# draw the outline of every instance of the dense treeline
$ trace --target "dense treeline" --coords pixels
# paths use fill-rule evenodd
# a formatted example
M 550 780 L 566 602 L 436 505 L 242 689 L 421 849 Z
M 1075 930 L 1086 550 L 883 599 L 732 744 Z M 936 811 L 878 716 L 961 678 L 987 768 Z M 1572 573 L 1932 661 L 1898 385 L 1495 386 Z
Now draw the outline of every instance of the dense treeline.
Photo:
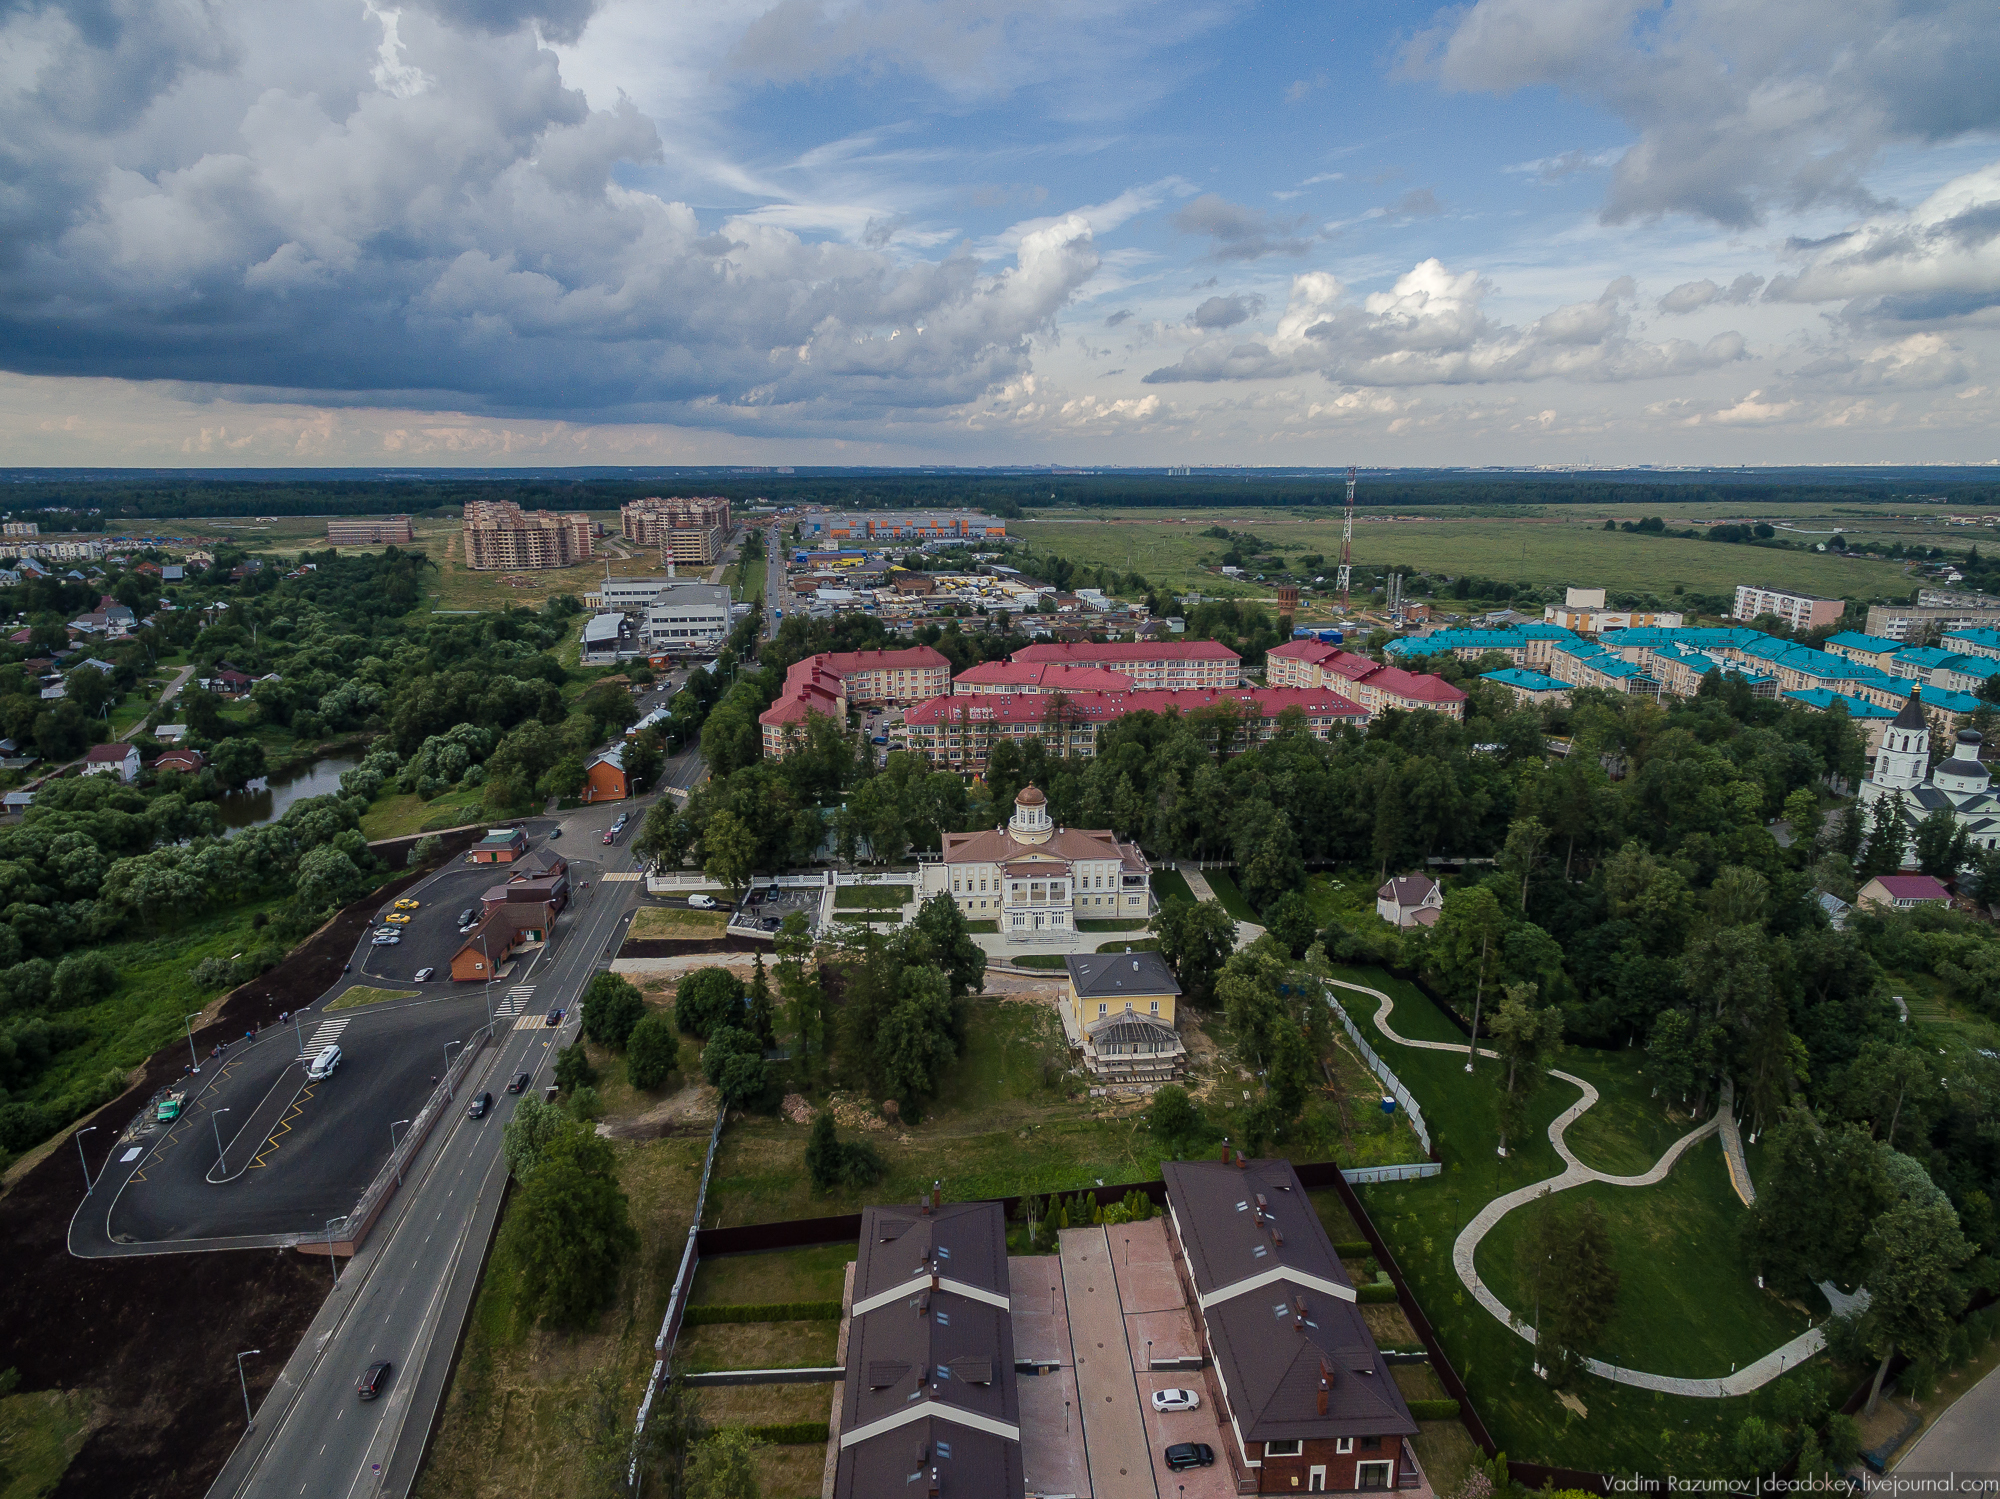
M 1033 509 L 1059 507 L 1340 506 L 1345 498 L 1344 476 L 1337 473 L 1277 474 L 1220 470 L 1175 477 L 1156 474 L 1005 474 L 847 470 L 780 475 L 686 469 L 640 478 L 494 473 L 382 478 L 97 477 L 25 480 L 8 487 L 8 505 L 19 516 L 53 505 L 77 512 L 61 521 L 85 529 L 122 529 L 129 520 L 194 516 L 365 514 L 457 511 L 468 499 L 512 500 L 527 508 L 608 509 L 634 498 L 663 493 L 721 494 L 735 501 L 855 509 L 978 509 L 1011 518 Z M 1405 471 L 1365 475 L 1356 502 L 1367 507 L 1586 505 L 1650 503 L 1833 504 L 1912 499 L 1971 505 L 2000 504 L 2000 484 L 1980 475 L 1891 469 L 1836 473 L 1773 470 L 1756 473 L 1482 473 Z

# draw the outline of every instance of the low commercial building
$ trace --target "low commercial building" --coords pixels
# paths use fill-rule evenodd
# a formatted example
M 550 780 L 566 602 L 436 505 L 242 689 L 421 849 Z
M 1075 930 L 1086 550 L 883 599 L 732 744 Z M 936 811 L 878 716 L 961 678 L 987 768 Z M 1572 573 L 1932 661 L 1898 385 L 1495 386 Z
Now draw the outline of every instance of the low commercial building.
M 1237 1462 L 1260 1494 L 1395 1490 L 1422 1477 L 1407 1439 L 1419 1429 L 1361 1314 L 1351 1281 L 1289 1161 L 1232 1159 L 1165 1163 L 1162 1168 L 1177 1249 L 1195 1294 L 1194 1308 Z
M 1127 952 L 1066 955 L 1067 983 L 1061 1014 L 1067 1039 L 1081 1054 L 1092 1079 L 1106 1083 L 1157 1086 L 1173 1081 L 1184 1068 L 1188 1052 L 1176 1029 L 1175 1006 L 1181 991 L 1172 973 L 1157 952 Z
M 1845 612 L 1845 602 L 1840 599 L 1831 599 L 1756 585 L 1737 585 L 1731 617 L 1747 622 L 1766 615 L 1774 616 L 1784 621 L 1796 631 L 1804 631 L 1838 623 Z M 1877 633 L 1870 624 L 1870 633 Z
M 490 829 L 468 850 L 468 863 L 511 863 L 526 854 L 529 840 L 525 829 L 514 827 Z
M 1239 654 L 1213 641 L 1169 642 L 1142 641 L 1126 643 L 1040 643 L 1015 651 L 1009 660 L 1017 664 L 1052 664 L 1105 669 L 1129 676 L 1139 690 L 1230 689 L 1240 685 L 1242 663 Z
M 506 964 L 519 950 L 547 942 L 559 908 L 554 905 L 530 901 L 502 902 L 488 908 L 449 962 L 453 982 L 484 982 L 503 975 Z
M 972 774 L 983 771 L 993 745 L 1006 738 L 1021 743 L 1038 738 L 1050 753 L 1077 758 L 1094 756 L 1100 726 L 1135 713 L 1204 715 L 1204 733 L 1213 741 L 1225 720 L 1234 720 L 1231 750 L 1243 749 L 1273 736 L 1285 711 L 1296 708 L 1308 733 L 1325 740 L 1341 726 L 1364 727 L 1369 715 L 1358 703 L 1334 691 L 1278 688 L 1241 688 L 1229 691 L 1197 690 L 1043 695 L 958 695 L 934 699 L 907 710 L 904 721 L 910 749 L 924 754 L 936 765 Z
M 983 542 L 1005 540 L 1005 521 L 973 512 L 889 512 L 877 513 L 821 514 L 805 516 L 801 522 L 806 537 L 824 540 L 847 541 L 889 540 Z
M 329 546 L 358 546 L 411 543 L 414 538 L 412 517 L 408 515 L 394 515 L 383 517 L 356 517 L 328 519 L 326 539 Z
M 836 1459 L 831 1490 L 834 1499 L 878 1499 L 891 1495 L 922 1499 L 1021 1499 L 1025 1489 L 1004 1211 L 998 1202 L 933 1205 L 928 1199 L 915 1205 L 864 1207 L 854 1270 Z
M 500 906 L 510 904 L 548 907 L 549 916 L 557 915 L 568 902 L 569 886 L 566 875 L 556 874 L 532 878 L 511 877 L 504 883 L 489 888 L 482 895 L 482 915 L 489 915 Z
M 514 502 L 470 501 L 465 503 L 462 530 L 465 564 L 471 570 L 531 570 L 567 567 L 589 560 L 593 553 L 595 524 L 582 512 L 559 514 L 545 510 L 525 512 Z
M 625 745 L 621 742 L 596 753 L 586 763 L 582 799 L 585 803 L 622 800 L 631 795 L 630 781 L 624 765 Z
M 642 634 L 650 650 L 706 655 L 718 653 L 727 640 L 734 622 L 729 591 L 725 586 L 696 583 L 661 590 L 646 607 Z

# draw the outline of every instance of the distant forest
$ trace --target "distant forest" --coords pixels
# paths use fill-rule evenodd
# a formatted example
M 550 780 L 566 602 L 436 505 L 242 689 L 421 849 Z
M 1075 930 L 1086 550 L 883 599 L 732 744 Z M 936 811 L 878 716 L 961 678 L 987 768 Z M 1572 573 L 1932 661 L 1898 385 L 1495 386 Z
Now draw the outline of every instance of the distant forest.
M 124 530 L 149 519 L 207 516 L 457 513 L 467 499 L 512 500 L 527 508 L 605 510 L 642 496 L 664 493 L 722 494 L 739 503 L 811 504 L 841 509 L 973 508 L 1012 519 L 1032 510 L 1111 507 L 1204 508 L 1265 506 L 1337 509 L 1345 499 L 1343 477 L 1336 474 L 1272 475 L 1218 471 L 1175 477 L 1147 473 L 1074 475 L 843 470 L 784 475 L 692 470 L 647 477 L 597 477 L 491 472 L 364 478 L 194 475 L 18 475 L 0 491 L 0 507 L 19 517 L 46 515 L 46 529 Z M 1489 473 L 1400 471 L 1363 475 L 1356 504 L 1367 509 L 1688 503 L 1832 505 L 1903 500 L 1978 507 L 2000 505 L 2000 479 L 1958 471 L 1888 469 L 1828 473 L 1797 470 L 1568 473 Z

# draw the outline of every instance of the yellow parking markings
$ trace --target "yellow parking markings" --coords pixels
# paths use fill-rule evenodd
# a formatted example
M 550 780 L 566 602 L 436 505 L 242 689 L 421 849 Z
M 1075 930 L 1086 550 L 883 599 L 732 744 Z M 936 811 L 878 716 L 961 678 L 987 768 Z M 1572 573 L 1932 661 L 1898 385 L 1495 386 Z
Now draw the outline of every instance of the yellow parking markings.
M 266 1158 L 280 1147 L 281 1136 L 291 1132 L 291 1121 L 303 1114 L 303 1103 L 313 1095 L 316 1085 L 309 1082 L 296 1097 L 288 1110 L 250 1164 L 250 1169 L 262 1167 L 266 1162 Z

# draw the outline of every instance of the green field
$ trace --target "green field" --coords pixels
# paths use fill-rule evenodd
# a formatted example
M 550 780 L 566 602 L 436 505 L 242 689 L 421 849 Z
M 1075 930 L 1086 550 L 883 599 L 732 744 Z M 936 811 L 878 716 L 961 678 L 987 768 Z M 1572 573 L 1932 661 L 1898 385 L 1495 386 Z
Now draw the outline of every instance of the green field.
M 1365 1035 L 1420 1100 L 1447 1169 L 1441 1178 L 1357 1189 L 1499 1445 L 1514 1457 L 1602 1471 L 1658 1469 L 1661 1431 L 1731 1436 L 1759 1398 L 1716 1400 L 1663 1396 L 1582 1375 L 1574 1391 L 1589 1414 L 1580 1417 L 1529 1371 L 1533 1350 L 1474 1301 L 1451 1267 L 1451 1245 L 1465 1222 L 1490 1198 L 1551 1176 L 1561 1168 L 1546 1129 L 1578 1096 L 1574 1086 L 1551 1079 L 1533 1099 L 1529 1136 L 1512 1141 L 1509 1158 L 1496 1157 L 1497 1101 L 1489 1061 L 1478 1079 L 1466 1078 L 1462 1053 L 1420 1051 L 1388 1042 L 1373 1025 L 1374 999 L 1349 993 L 1342 999 Z M 1613 1228 L 1624 1282 L 1614 1323 L 1596 1353 L 1650 1372 L 1721 1376 L 1804 1330 L 1805 1315 L 1758 1288 L 1734 1249 L 1742 1211 L 1728 1188 L 1719 1146 L 1705 1139 L 1660 1183 L 1647 1189 L 1589 1187 Z M 1587 1130 L 1573 1125 L 1568 1137 L 1582 1159 L 1619 1174 L 1642 1169 L 1687 1127 L 1658 1111 L 1631 1055 L 1572 1049 L 1556 1063 L 1599 1087 L 1606 1116 Z M 1401 1034 L 1419 1039 L 1461 1041 L 1463 1035 L 1415 987 L 1376 970 L 1336 971 L 1336 976 L 1386 991 L 1397 999 L 1392 1023 Z M 1506 1301 L 1517 1278 L 1514 1246 L 1525 1223 L 1512 1214 L 1482 1242 L 1479 1269 Z
M 1668 596 L 1677 584 L 1699 593 L 1725 593 L 1741 582 L 1760 582 L 1833 596 L 1907 595 L 1912 585 L 1900 566 L 1890 563 L 1602 530 L 1604 512 L 1555 518 L 1459 519 L 1357 516 L 1353 560 L 1364 565 L 1406 564 L 1426 570 L 1544 586 L 1595 586 Z M 1307 523 L 1286 519 L 1262 519 L 1232 511 L 1113 520 L 1015 522 L 1011 528 L 1040 552 L 1060 554 L 1074 562 L 1139 572 L 1154 586 L 1218 596 L 1269 598 L 1271 589 L 1201 569 L 1202 559 L 1218 559 L 1226 544 L 1199 533 L 1214 524 L 1249 531 L 1293 556 L 1318 552 L 1329 560 L 1320 570 L 1330 576 L 1340 548 L 1340 516 Z M 1960 530 L 1949 539 L 1967 546 L 1977 536 Z M 1930 528 L 1924 539 L 1942 542 Z

